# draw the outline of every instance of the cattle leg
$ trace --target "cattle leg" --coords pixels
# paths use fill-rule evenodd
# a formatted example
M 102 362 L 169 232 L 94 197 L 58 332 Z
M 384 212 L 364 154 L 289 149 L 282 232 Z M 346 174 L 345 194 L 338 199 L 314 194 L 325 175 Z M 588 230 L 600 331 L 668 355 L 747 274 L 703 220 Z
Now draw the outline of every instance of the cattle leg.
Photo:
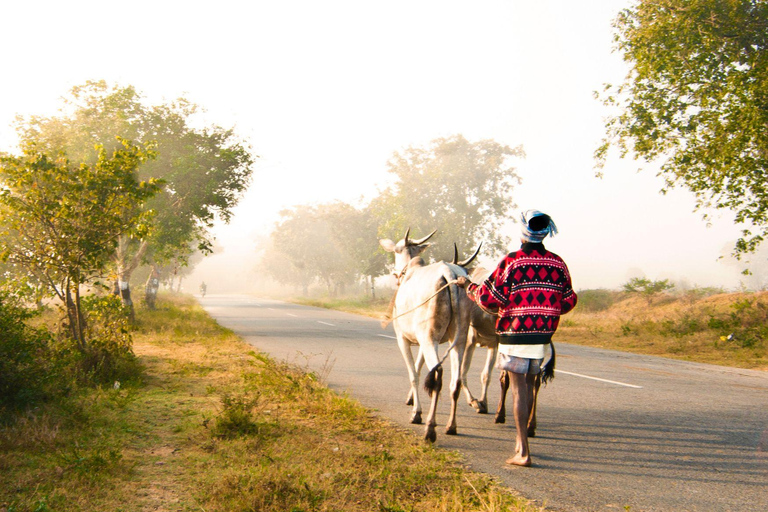
M 485 414 L 488 412 L 487 403 L 487 393 L 490 382 L 490 376 L 496 360 L 497 352 L 497 346 L 487 348 L 487 351 L 485 365 L 481 374 L 481 378 L 482 392 L 481 397 L 478 403 L 477 412 L 481 414 Z
M 433 443 L 436 439 L 436 413 L 438 402 L 440 392 L 442 388 L 442 380 L 443 370 L 441 365 L 438 365 L 430 371 L 425 379 L 425 387 L 431 399 L 431 403 L 427 419 L 425 430 L 425 440 Z
M 474 329 L 470 329 L 467 345 L 462 363 L 462 373 L 461 380 L 467 402 L 471 406 L 477 410 L 478 406 L 478 401 L 475 399 L 470 390 L 467 381 L 467 377 L 475 349 L 475 338 Z
M 510 386 L 510 379 L 509 372 L 502 370 L 500 372 L 500 386 L 501 390 L 500 397 L 495 419 L 495 423 L 501 424 L 505 423 L 506 417 L 505 404 L 507 392 Z
M 457 435 L 457 423 L 456 418 L 461 391 L 463 374 L 462 371 L 462 362 L 465 358 L 465 352 L 458 346 L 452 349 L 450 353 L 452 370 L 451 381 L 451 409 L 448 423 L 446 429 L 446 434 L 451 435 Z
M 413 424 L 422 424 L 422 408 L 417 391 L 418 381 L 418 373 L 415 367 L 410 343 L 399 335 L 398 336 L 398 345 L 405 361 L 407 370 L 409 375 L 410 385 L 411 386 L 410 395 L 413 399 L 413 403 L 412 414 L 410 422 Z
M 532 386 L 532 397 L 530 405 L 530 413 L 527 427 L 528 437 L 535 437 L 536 425 L 536 414 L 538 393 L 541 385 L 542 379 L 541 372 L 535 376 L 535 378 Z
M 424 363 L 424 358 L 423 353 L 420 346 L 419 347 L 415 364 L 416 377 L 416 381 L 418 382 L 419 376 Z M 411 387 L 406 401 L 406 405 L 413 405 L 413 395 L 417 392 L 415 387 Z

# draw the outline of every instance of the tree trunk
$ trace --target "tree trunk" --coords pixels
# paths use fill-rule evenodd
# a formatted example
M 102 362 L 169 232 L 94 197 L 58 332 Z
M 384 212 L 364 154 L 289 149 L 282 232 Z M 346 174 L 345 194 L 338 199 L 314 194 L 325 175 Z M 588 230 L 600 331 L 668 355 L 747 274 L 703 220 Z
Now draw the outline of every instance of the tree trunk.
M 145 303 L 150 310 L 154 310 L 156 305 L 156 300 L 160 282 L 160 274 L 156 266 L 157 265 L 152 265 L 152 270 L 145 285 Z
M 135 312 L 133 302 L 131 297 L 130 280 L 133 272 L 139 265 L 143 256 L 146 252 L 148 245 L 147 241 L 142 241 L 136 253 L 132 255 L 130 253 L 130 239 L 125 236 L 120 236 L 115 254 L 115 258 L 117 277 L 117 288 L 116 293 L 119 293 L 123 304 L 129 308 L 129 313 L 131 321 L 135 321 Z

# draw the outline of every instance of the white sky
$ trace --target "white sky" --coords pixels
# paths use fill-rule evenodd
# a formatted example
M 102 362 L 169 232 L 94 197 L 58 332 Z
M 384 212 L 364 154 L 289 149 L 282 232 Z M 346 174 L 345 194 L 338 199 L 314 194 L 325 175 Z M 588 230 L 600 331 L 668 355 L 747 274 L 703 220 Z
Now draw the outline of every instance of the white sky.
M 740 232 L 726 213 L 707 228 L 687 191 L 660 196 L 661 183 L 652 169 L 637 173 L 638 162 L 609 159 L 604 180 L 595 179 L 592 155 L 602 136 L 604 109 L 592 94 L 606 82 L 620 82 L 626 72 L 619 56 L 612 53 L 611 19 L 630 2 L 617 0 L 485 1 L 194 1 L 30 1 L 0 3 L 0 53 L 4 71 L 0 86 L 0 149 L 12 149 L 14 115 L 54 114 L 60 99 L 73 86 L 94 78 L 136 87 L 154 102 L 183 95 L 207 109 L 209 122 L 235 127 L 260 156 L 252 184 L 230 225 L 217 228 L 218 241 L 226 251 L 201 263 L 199 276 L 223 264 L 235 274 L 253 268 L 254 239 L 272 228 L 278 209 L 295 204 L 369 198 L 387 183 L 386 162 L 393 152 L 459 133 L 471 140 L 488 138 L 513 146 L 522 144 L 527 155 L 517 168 L 524 181 L 512 198 L 522 209 L 535 208 L 551 213 L 562 233 L 546 244 L 568 261 L 576 288 L 618 287 L 639 270 L 652 279 L 670 278 L 704 286 L 738 287 L 739 271 L 716 260 Z

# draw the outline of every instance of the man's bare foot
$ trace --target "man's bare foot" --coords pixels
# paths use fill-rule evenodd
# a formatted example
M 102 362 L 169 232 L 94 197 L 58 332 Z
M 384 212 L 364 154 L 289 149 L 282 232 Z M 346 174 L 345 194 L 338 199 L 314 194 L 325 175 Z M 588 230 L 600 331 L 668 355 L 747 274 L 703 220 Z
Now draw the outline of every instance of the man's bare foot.
M 506 460 L 506 464 L 518 466 L 529 467 L 533 464 L 530 456 L 523 456 L 519 454 L 515 454 L 515 455 Z

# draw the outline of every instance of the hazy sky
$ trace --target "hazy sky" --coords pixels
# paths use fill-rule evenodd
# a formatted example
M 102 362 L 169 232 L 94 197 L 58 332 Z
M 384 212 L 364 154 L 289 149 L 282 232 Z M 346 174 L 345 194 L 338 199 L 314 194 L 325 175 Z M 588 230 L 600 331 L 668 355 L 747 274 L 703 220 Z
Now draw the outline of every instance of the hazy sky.
M 705 226 L 690 194 L 680 190 L 662 197 L 653 166 L 638 174 L 639 162 L 609 159 L 604 180 L 596 179 L 592 155 L 603 134 L 604 109 L 592 94 L 606 82 L 619 82 L 626 72 L 622 60 L 612 52 L 612 18 L 630 2 L 617 0 L 567 1 L 225 1 L 42 2 L 34 1 L 0 3 L 3 79 L 0 83 L 0 149 L 10 149 L 13 139 L 12 122 L 16 114 L 53 114 L 70 87 L 94 78 L 136 87 L 154 102 L 183 95 L 206 109 L 209 122 L 235 127 L 260 156 L 252 184 L 230 225 L 217 228 L 218 241 L 226 251 L 200 264 L 200 277 L 217 265 L 250 269 L 255 239 L 271 229 L 279 209 L 293 204 L 369 198 L 387 183 L 386 162 L 393 152 L 459 133 L 472 141 L 487 138 L 513 146 L 522 145 L 527 155 L 517 166 L 523 181 L 512 198 L 521 209 L 535 208 L 551 213 L 562 233 L 546 245 L 567 260 L 577 288 L 616 287 L 640 272 L 653 279 L 670 278 L 700 285 L 739 286 L 739 272 L 716 260 L 740 233 L 729 214 L 715 217 L 712 227 Z

